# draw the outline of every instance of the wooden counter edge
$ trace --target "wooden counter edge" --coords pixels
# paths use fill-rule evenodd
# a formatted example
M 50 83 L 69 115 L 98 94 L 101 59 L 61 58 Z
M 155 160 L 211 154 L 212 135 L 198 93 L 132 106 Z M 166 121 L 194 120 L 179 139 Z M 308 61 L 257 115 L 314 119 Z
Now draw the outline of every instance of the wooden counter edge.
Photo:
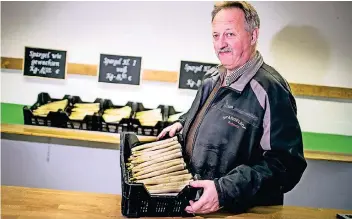
M 352 162 L 352 154 L 338 153 L 332 152 L 328 152 L 309 150 L 304 150 L 304 155 L 306 159 L 317 160 L 337 161 L 350 162 Z
M 40 126 L 24 125 L 18 124 L 1 124 L 1 133 L 13 134 L 34 136 L 45 137 L 59 138 L 64 139 L 76 140 L 98 142 L 106 143 L 119 144 L 120 142 L 120 134 L 100 132 L 95 131 L 81 130 L 61 128 L 50 127 Z M 143 136 L 137 135 L 138 139 L 143 142 L 151 141 L 155 141 L 156 138 L 153 136 Z
M 37 136 L 46 137 L 61 138 L 65 139 L 78 140 L 98 142 L 118 144 L 120 143 L 120 136 L 119 134 L 100 132 L 95 131 L 77 130 L 73 129 L 57 128 L 41 126 L 37 126 L 14 124 L 1 124 L 1 133 L 15 134 Z M 326 152 L 310 150 L 304 150 L 304 155 L 306 159 L 335 161 L 352 162 L 352 154 L 337 153 L 331 152 Z M 153 136 L 138 136 L 140 141 L 154 141 L 157 139 Z

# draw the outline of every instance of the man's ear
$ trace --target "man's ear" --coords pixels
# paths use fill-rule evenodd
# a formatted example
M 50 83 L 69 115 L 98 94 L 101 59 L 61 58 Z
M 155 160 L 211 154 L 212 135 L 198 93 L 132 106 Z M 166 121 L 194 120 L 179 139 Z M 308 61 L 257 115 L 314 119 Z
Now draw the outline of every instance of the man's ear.
M 257 42 L 259 34 L 259 30 L 260 29 L 256 28 L 252 31 L 251 41 L 251 45 L 255 45 Z

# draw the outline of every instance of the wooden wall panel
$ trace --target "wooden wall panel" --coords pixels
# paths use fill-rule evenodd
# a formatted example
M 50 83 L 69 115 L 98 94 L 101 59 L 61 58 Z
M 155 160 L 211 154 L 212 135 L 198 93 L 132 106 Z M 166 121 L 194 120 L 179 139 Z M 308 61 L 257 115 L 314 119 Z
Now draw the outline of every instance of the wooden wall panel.
M 70 74 L 76 74 L 83 75 L 96 76 L 98 74 L 97 71 L 97 67 L 96 65 L 86 64 L 68 63 L 67 66 L 67 73 Z
M 1 68 L 7 69 L 22 70 L 23 68 L 23 59 L 21 58 L 4 57 L 1 57 Z
M 178 72 L 171 71 L 167 71 L 149 70 L 144 70 L 143 73 L 142 78 L 143 80 L 154 81 L 169 82 L 174 83 L 178 82 Z

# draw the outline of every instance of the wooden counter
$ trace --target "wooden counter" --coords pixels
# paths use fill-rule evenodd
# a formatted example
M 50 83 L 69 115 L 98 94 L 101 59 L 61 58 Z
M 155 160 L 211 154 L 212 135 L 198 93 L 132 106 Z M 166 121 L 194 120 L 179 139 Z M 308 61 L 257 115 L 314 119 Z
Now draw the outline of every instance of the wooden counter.
M 58 128 L 39 126 L 24 125 L 14 124 L 1 124 L 1 131 L 2 133 L 23 135 L 36 136 L 65 139 L 107 143 L 118 144 L 120 143 L 120 135 L 118 134 L 102 132 L 70 129 Z M 352 162 L 352 154 L 336 153 L 319 151 L 309 150 L 305 150 L 305 158 L 309 159 L 320 160 L 340 161 L 347 162 Z M 151 141 L 155 141 L 157 137 L 149 136 L 138 136 L 139 140 L 144 142 Z
M 66 219 L 91 218 L 97 219 L 110 218 L 126 218 L 121 215 L 121 208 L 120 203 L 121 197 L 118 195 L 89 193 L 30 188 L 6 186 L 2 186 L 1 214 L 3 219 L 41 219 L 62 218 Z M 286 219 L 290 218 L 295 219 L 335 219 L 337 213 L 352 214 L 352 211 L 333 209 L 320 209 L 299 207 L 281 206 L 272 206 L 270 207 L 257 207 L 250 210 L 246 213 L 237 215 L 233 215 L 220 213 L 207 215 L 197 216 L 197 218 L 240 218 L 244 219 L 248 218 L 273 219 Z

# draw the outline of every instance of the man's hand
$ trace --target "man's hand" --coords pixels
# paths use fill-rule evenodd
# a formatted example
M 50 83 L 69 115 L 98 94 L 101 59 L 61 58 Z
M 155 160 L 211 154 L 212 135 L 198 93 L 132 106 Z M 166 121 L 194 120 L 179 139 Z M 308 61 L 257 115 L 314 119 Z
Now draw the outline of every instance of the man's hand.
M 181 130 L 183 127 L 181 123 L 179 122 L 178 122 L 174 123 L 175 124 L 169 126 L 162 130 L 162 132 L 157 136 L 157 140 L 161 139 L 162 138 L 168 133 L 169 133 L 169 136 L 172 137 L 176 134 L 176 132 Z
M 195 202 L 191 200 L 190 202 L 190 206 L 188 206 L 184 209 L 189 213 L 197 214 L 204 214 L 214 212 L 220 209 L 219 208 L 218 196 L 214 182 L 215 181 L 207 180 L 197 180 L 199 181 L 194 181 L 189 184 L 193 187 L 200 188 L 204 188 L 203 194 L 202 195 L 199 200 Z

